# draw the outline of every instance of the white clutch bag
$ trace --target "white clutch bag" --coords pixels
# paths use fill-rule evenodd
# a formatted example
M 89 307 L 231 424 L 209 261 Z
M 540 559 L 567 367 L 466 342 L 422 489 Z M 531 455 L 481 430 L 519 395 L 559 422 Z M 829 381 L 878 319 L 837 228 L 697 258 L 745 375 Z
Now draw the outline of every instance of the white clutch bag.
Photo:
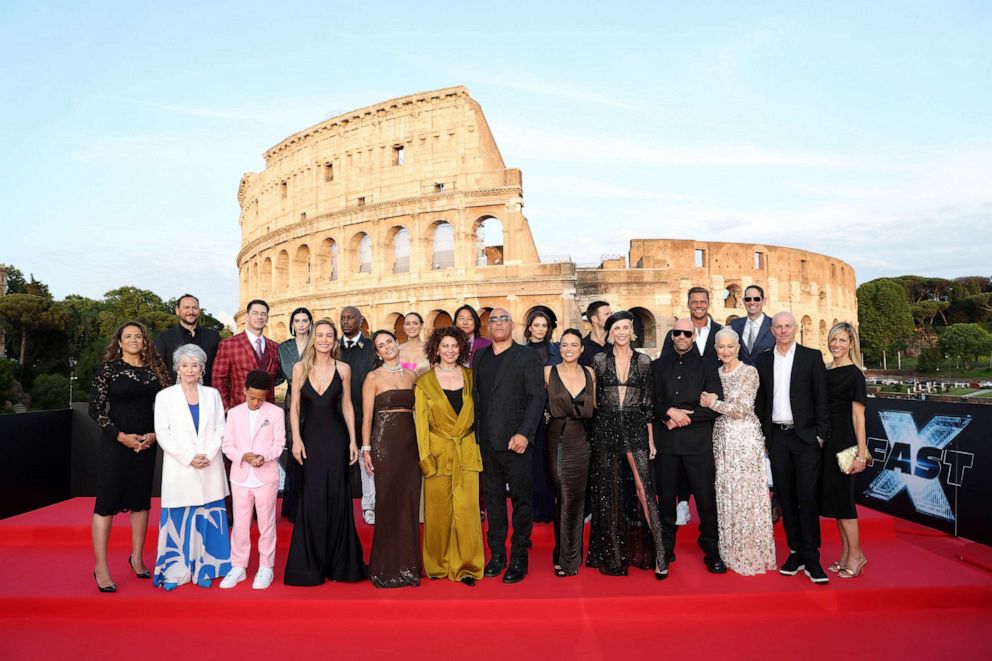
M 846 474 L 849 473 L 858 453 L 858 446 L 854 445 L 841 451 L 836 454 L 838 465 L 841 471 Z M 867 454 L 866 461 L 866 467 L 872 465 L 873 461 L 871 456 Z

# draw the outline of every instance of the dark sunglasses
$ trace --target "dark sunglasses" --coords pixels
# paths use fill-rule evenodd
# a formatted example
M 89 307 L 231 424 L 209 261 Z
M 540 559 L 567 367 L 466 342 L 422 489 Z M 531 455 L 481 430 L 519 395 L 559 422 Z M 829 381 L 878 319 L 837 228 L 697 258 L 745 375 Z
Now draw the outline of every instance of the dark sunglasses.
M 760 302 L 762 299 L 762 297 L 745 297 L 743 298 L 744 302 Z
M 673 339 L 680 336 L 680 335 L 687 338 L 691 338 L 695 332 L 691 330 L 683 330 L 679 329 L 677 330 L 672 330 L 671 332 Z

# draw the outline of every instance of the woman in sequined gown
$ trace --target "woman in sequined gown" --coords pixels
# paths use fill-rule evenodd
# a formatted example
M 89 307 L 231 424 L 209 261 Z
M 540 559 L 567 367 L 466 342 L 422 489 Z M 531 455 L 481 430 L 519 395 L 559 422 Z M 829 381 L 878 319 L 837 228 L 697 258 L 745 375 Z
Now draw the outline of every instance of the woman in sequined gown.
M 654 569 L 658 580 L 666 578 L 668 571 L 659 514 L 649 461 L 655 454 L 651 423 L 654 391 L 650 357 L 633 350 L 633 314 L 620 310 L 607 320 L 606 328 L 611 344 L 609 349 L 595 356 L 593 366 L 595 372 L 597 412 L 592 428 L 590 478 L 592 518 L 587 565 L 607 575 L 626 575 L 629 564 Z M 625 486 L 624 470 L 631 470 L 636 499 L 629 498 Z M 628 545 L 633 541 L 638 546 L 643 535 L 637 535 L 638 528 L 650 535 L 642 553 Z M 648 526 L 640 524 L 641 515 Z M 636 555 L 649 556 L 640 559 Z
M 379 329 L 371 338 L 374 349 L 383 364 L 368 374 L 363 384 L 363 403 L 362 454 L 367 472 L 376 478 L 375 525 L 369 565 L 369 575 L 374 586 L 382 588 L 416 586 L 420 584 L 421 564 L 419 525 L 419 509 L 421 477 L 416 430 L 413 414 L 415 373 L 400 364 L 398 342 L 391 332 Z
M 731 570 L 742 575 L 761 574 L 776 567 L 773 529 L 764 460 L 765 446 L 760 423 L 754 411 L 754 403 L 759 383 L 757 369 L 738 360 L 739 342 L 738 334 L 727 326 L 715 335 L 716 353 L 724 365 L 719 371 L 725 399 L 721 400 L 711 393 L 702 393 L 699 403 L 721 414 L 714 424 L 713 447 L 716 473 L 715 482 L 720 557 Z

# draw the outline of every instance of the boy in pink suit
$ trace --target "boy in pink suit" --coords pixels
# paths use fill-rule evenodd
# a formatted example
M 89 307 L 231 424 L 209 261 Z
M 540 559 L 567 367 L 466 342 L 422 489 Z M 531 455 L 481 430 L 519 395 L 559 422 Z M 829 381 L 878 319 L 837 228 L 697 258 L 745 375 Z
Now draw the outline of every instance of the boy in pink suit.
M 253 508 L 257 515 L 259 530 L 259 568 L 251 586 L 255 589 L 266 589 L 273 581 L 276 544 L 276 506 L 279 477 L 277 462 L 283 451 L 286 439 L 283 409 L 265 400 L 272 387 L 272 378 L 266 371 L 257 370 L 247 373 L 245 383 L 245 402 L 232 408 L 228 412 L 221 450 L 231 461 L 230 477 L 234 516 L 231 544 L 231 570 L 221 583 L 220 588 L 231 588 L 245 579 L 250 549 L 250 530 Z

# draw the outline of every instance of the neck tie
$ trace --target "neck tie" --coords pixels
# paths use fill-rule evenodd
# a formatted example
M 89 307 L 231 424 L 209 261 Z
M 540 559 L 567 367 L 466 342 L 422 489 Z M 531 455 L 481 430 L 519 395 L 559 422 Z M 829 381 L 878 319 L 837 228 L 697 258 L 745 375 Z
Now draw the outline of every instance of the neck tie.
M 749 354 L 753 349 L 753 347 L 757 332 L 757 324 L 753 320 L 749 320 L 750 330 L 747 342 L 747 347 Z
M 255 341 L 256 347 L 256 352 L 259 358 L 263 357 L 262 340 L 259 336 Z
M 355 343 L 355 342 L 351 340 L 347 340 L 346 343 L 346 348 L 350 349 L 354 347 Z

